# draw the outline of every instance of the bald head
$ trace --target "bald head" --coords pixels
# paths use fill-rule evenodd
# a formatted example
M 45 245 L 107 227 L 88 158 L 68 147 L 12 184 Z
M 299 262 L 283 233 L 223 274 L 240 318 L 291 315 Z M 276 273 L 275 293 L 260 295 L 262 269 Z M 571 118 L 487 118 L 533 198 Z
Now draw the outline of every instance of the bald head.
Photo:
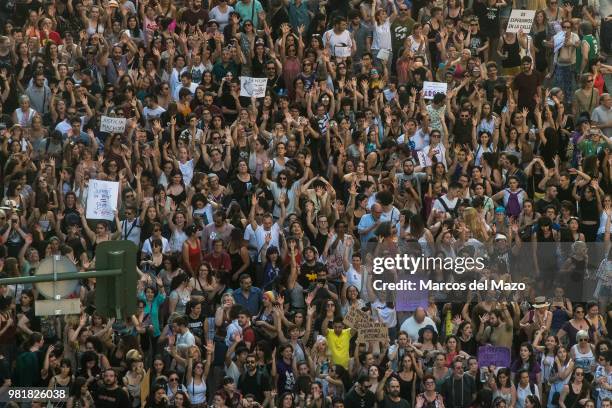
M 372 215 L 375 219 L 379 219 L 383 211 L 383 208 L 381 204 L 377 202 L 378 203 L 373 204 L 372 208 L 371 209 Z

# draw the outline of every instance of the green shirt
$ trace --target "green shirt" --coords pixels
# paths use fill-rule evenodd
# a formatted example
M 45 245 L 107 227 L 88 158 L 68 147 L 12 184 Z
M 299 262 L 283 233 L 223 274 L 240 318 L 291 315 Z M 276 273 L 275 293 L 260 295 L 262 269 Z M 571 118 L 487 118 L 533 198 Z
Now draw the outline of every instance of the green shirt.
M 578 143 L 578 147 L 584 156 L 589 156 L 596 155 L 600 151 L 607 147 L 606 141 L 600 139 L 600 140 L 596 145 L 592 139 L 585 139 Z

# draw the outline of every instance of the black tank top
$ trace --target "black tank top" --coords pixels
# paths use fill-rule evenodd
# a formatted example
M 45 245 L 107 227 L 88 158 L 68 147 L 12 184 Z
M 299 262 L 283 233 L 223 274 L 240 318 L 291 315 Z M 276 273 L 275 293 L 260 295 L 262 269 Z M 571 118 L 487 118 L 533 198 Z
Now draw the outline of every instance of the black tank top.
M 508 44 L 504 37 L 503 42 L 502 51 L 507 54 L 507 58 L 502 61 L 502 68 L 512 68 L 520 66 L 521 57 L 520 56 L 520 48 L 519 44 L 518 39 L 512 44 Z

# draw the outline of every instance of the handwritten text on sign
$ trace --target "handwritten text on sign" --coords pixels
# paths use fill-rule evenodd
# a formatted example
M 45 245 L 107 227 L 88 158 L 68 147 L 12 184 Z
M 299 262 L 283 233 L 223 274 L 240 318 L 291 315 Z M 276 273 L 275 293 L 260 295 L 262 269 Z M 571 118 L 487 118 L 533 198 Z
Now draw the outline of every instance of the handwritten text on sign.
M 89 183 L 86 210 L 86 219 L 107 220 L 112 221 L 114 218 L 114 213 L 117 209 L 118 199 L 119 184 L 120 183 L 100 180 L 90 180 Z
M 124 133 L 127 120 L 128 119 L 124 118 L 101 116 L 101 124 L 100 129 L 102 132 L 113 133 Z
M 447 83 L 425 81 L 423 84 L 423 95 L 424 99 L 434 99 L 435 94 L 439 93 L 446 94 L 448 85 Z
M 257 78 L 242 76 L 240 77 L 241 85 L 240 92 L 240 96 L 246 97 L 250 97 L 261 98 L 265 97 L 265 93 L 267 84 L 267 78 Z
M 357 308 L 352 308 L 347 314 L 344 319 L 344 323 L 349 327 L 356 329 L 358 332 L 358 341 L 361 342 L 369 341 L 380 342 L 384 342 L 388 337 L 388 329 L 384 323 L 375 322 L 370 315 Z
M 524 33 L 529 33 L 531 30 L 535 15 L 536 10 L 512 10 L 509 21 L 507 27 L 506 32 L 511 33 L 518 33 L 521 28 Z

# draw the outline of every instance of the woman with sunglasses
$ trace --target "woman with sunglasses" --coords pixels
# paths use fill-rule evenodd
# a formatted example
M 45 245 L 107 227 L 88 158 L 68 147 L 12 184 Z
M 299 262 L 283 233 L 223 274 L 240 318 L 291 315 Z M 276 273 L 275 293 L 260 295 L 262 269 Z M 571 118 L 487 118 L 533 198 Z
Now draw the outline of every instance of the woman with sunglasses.
M 576 368 L 582 369 L 587 380 L 591 381 L 593 377 L 592 373 L 593 369 L 596 365 L 595 354 L 595 346 L 589 342 L 589 336 L 588 332 L 584 330 L 580 330 L 576 335 L 576 344 L 571 347 L 570 352 L 571 357 L 575 364 Z
M 577 343 L 577 336 L 578 332 L 582 331 L 586 332 L 588 337 L 588 332 L 590 328 L 588 322 L 585 317 L 585 307 L 582 305 L 577 305 L 574 310 L 574 317 L 564 324 L 557 334 L 560 341 L 562 341 L 565 336 L 567 336 L 570 348 Z
M 586 408 L 585 405 L 589 399 L 591 388 L 589 384 L 585 379 L 585 374 L 583 368 L 576 367 L 569 383 L 563 387 L 559 397 L 559 404 L 560 408 L 569 408 L 581 406 Z
M 195 356 L 190 350 L 187 362 L 186 381 L 187 389 L 192 408 L 202 408 L 206 407 L 206 395 L 207 389 L 206 380 L 210 371 L 214 349 L 214 343 L 210 341 L 205 345 L 206 353 L 206 361 L 194 361 Z
M 187 389 L 180 381 L 179 375 L 176 371 L 172 371 L 168 373 L 168 382 L 166 388 L 166 393 L 168 397 L 170 403 L 173 404 L 175 397 L 179 392 L 184 394 L 182 395 L 187 395 Z
M 436 391 L 436 379 L 430 374 L 428 374 L 423 377 L 423 386 L 424 392 L 416 396 L 416 403 L 415 408 L 445 408 L 443 397 Z

